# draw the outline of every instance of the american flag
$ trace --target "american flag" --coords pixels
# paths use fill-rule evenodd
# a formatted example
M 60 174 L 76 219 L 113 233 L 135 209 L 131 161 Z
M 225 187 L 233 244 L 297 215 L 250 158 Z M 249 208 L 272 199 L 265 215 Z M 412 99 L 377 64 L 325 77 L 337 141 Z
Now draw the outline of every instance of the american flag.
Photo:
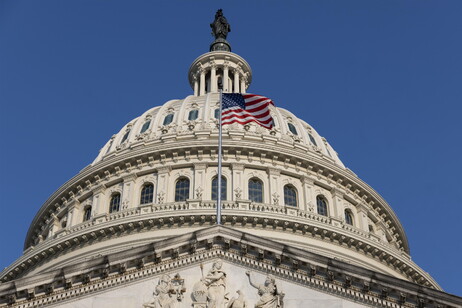
M 268 129 L 273 128 L 273 119 L 270 114 L 269 109 L 270 104 L 274 106 L 274 104 L 271 99 L 263 96 L 252 94 L 226 93 L 222 93 L 222 125 L 237 123 L 244 125 L 250 122 L 254 122 Z

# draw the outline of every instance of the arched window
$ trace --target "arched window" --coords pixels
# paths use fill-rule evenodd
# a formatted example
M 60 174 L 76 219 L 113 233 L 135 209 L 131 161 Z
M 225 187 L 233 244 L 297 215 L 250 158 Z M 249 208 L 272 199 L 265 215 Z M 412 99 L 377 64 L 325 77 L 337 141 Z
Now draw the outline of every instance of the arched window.
M 317 212 L 319 215 L 328 216 L 327 205 L 327 203 L 324 197 L 320 196 L 318 196 L 316 197 L 317 205 Z
M 175 189 L 175 200 L 176 202 L 180 201 L 184 201 L 189 198 L 190 183 L 189 179 L 185 178 L 181 178 L 176 182 Z
M 63 218 L 61 222 L 61 228 L 66 228 L 67 226 L 67 216 Z
M 297 207 L 297 193 L 295 187 L 291 185 L 285 185 L 284 188 L 284 203 L 286 206 L 290 206 Z
M 173 113 L 169 113 L 171 114 L 166 115 L 163 122 L 163 125 L 169 125 L 173 120 L 174 115 Z
M 141 134 L 148 130 L 149 126 L 150 126 L 151 120 L 147 120 L 143 125 L 141 129 L 140 134 Z
M 120 143 L 121 144 L 125 142 L 128 138 L 131 130 L 129 128 L 124 135 Z
M 89 206 L 85 208 L 83 217 L 83 221 L 87 221 L 91 219 L 92 208 L 93 207 Z
M 220 109 L 218 108 L 214 110 L 214 117 L 215 119 L 219 119 L 220 115 Z
M 141 191 L 140 204 L 145 204 L 152 203 L 153 201 L 153 194 L 154 188 L 153 184 L 148 184 L 144 185 Z
M 345 223 L 349 225 L 353 225 L 353 216 L 351 212 L 351 211 L 346 209 L 344 212 L 345 219 Z
M 212 181 L 212 196 L 211 194 L 212 200 L 217 200 L 218 196 L 218 177 L 214 177 Z M 221 200 L 226 200 L 227 198 L 227 182 L 226 178 L 222 176 L 221 185 Z
M 116 193 L 114 194 L 113 194 L 110 200 L 109 208 L 109 212 L 111 213 L 119 211 L 120 207 L 120 201 L 121 197 L 120 193 Z
M 263 184 L 259 179 L 255 178 L 249 180 L 248 185 L 248 190 L 249 198 L 252 202 L 261 203 L 263 202 Z
M 315 139 L 312 134 L 309 133 L 308 135 L 309 135 L 310 142 L 315 146 L 317 146 L 317 144 L 315 140 Z
M 287 123 L 288 125 L 289 130 L 292 134 L 297 135 L 298 135 L 298 133 L 295 127 L 292 123 Z
M 197 119 L 198 117 L 198 111 L 196 108 L 195 110 L 191 110 L 188 115 L 188 120 L 192 121 Z

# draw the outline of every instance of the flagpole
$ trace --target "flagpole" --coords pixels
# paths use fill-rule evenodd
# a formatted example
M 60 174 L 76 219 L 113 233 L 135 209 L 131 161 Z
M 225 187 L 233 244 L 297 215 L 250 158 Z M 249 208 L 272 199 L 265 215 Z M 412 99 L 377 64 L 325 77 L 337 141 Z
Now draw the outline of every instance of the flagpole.
M 220 114 L 219 121 L 219 136 L 218 157 L 218 183 L 217 202 L 216 221 L 219 226 L 221 223 L 221 198 L 222 176 L 222 90 L 220 87 L 219 94 L 219 116 Z

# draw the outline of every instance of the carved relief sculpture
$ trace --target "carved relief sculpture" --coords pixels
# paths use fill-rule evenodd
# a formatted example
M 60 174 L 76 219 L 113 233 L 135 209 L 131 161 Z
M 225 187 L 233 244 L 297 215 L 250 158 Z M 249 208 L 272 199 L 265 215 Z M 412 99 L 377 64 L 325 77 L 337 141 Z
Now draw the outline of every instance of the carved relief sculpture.
M 245 300 L 243 292 L 240 290 L 237 291 L 238 297 L 236 298 L 237 297 L 233 297 L 230 301 L 227 306 L 227 308 L 247 308 L 248 306 Z
M 272 275 L 267 275 L 266 279 L 264 284 L 258 285 L 252 281 L 251 272 L 247 270 L 246 274 L 249 278 L 249 282 L 252 287 L 258 289 L 258 294 L 260 297 L 258 301 L 255 305 L 255 308 L 283 308 L 283 300 L 284 294 L 278 289 L 276 284 L 275 279 Z
M 154 294 L 154 299 L 147 303 L 143 304 L 143 308 L 176 308 L 178 302 L 182 300 L 183 296 L 182 294 L 185 292 L 184 284 L 184 280 L 177 273 L 172 281 L 171 277 L 168 275 L 163 275 L 161 276 L 153 294 Z
M 193 302 L 193 307 L 198 308 L 226 308 L 225 304 L 228 299 L 226 292 L 226 273 L 222 269 L 222 261 L 215 261 L 207 275 L 204 278 L 203 272 L 203 268 L 202 263 L 200 267 L 202 272 L 203 278 L 198 282 L 194 285 L 192 294 Z

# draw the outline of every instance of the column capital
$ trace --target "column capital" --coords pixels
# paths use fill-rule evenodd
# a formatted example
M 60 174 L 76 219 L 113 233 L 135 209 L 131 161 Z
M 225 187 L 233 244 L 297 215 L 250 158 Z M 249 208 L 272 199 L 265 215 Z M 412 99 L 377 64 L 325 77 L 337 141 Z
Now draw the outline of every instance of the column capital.
M 267 168 L 267 173 L 270 175 L 275 175 L 277 176 L 281 174 L 279 173 L 281 173 L 279 169 L 273 168 Z
M 243 171 L 244 169 L 244 164 L 234 163 L 231 165 L 231 169 L 234 170 L 239 171 Z
M 129 182 L 136 180 L 137 176 L 136 174 L 132 174 L 122 177 L 124 183 Z
M 167 166 L 158 168 L 157 169 L 158 174 L 163 174 L 170 173 L 172 169 L 170 166 Z
M 207 164 L 205 163 L 195 163 L 194 165 L 194 169 L 197 170 L 205 170 L 207 168 Z
M 308 185 L 310 186 L 314 186 L 314 180 L 311 178 L 303 176 L 303 177 L 300 178 L 303 183 Z
M 330 191 L 332 195 L 332 197 L 336 197 L 343 198 L 344 194 L 342 192 L 335 188 L 332 188 Z

